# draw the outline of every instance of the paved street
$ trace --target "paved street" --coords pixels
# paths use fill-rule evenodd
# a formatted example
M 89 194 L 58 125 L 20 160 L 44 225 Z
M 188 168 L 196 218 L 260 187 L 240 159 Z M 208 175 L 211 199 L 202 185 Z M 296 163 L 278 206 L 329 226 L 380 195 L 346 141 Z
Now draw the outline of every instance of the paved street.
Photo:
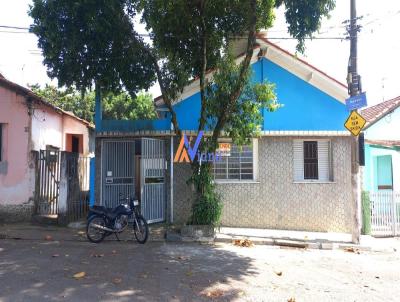
M 1 239 L 0 244 L 0 302 L 30 301 L 229 301 L 398 301 L 400 277 L 400 252 L 383 253 L 361 252 L 360 254 L 338 250 L 329 251 L 271 247 L 266 246 L 238 247 L 231 244 L 206 245 L 151 242 L 143 246 L 133 242 L 118 242 L 109 240 L 97 245 L 77 240 L 29 240 Z

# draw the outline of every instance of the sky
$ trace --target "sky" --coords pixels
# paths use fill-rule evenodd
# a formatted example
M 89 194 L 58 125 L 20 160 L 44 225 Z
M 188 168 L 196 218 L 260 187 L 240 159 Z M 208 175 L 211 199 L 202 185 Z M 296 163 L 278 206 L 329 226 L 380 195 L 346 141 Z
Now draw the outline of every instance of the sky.
M 362 26 L 358 41 L 358 71 L 362 78 L 362 89 L 366 91 L 369 106 L 400 95 L 400 61 L 399 57 L 400 51 L 400 1 L 396 0 L 357 0 L 357 13 L 361 18 L 358 23 Z M 37 83 L 43 85 L 47 83 L 57 84 L 56 80 L 51 81 L 47 76 L 45 67 L 42 63 L 43 58 L 37 46 L 37 39 L 35 35 L 22 31 L 17 34 L 15 30 L 0 28 L 0 73 L 10 80 L 24 86 Z M 299 56 L 341 82 L 346 83 L 347 66 L 350 48 L 350 41 L 343 39 L 315 39 L 307 41 L 305 54 Z M 31 0 L 0 0 L 0 25 L 23 27 L 29 27 L 33 20 L 27 14 Z M 346 31 L 343 21 L 349 19 L 350 9 L 350 0 L 336 0 L 336 7 L 331 13 L 331 18 L 322 20 L 321 31 L 314 36 L 321 38 L 338 38 L 345 37 Z M 289 51 L 295 52 L 296 41 L 281 39 L 289 37 L 283 9 L 278 9 L 276 13 L 276 18 L 273 28 L 269 29 L 268 37 L 273 38 L 272 42 Z M 149 91 L 156 97 L 159 93 L 159 88 L 155 86 Z M 138 32 L 145 33 L 144 27 L 140 25 Z

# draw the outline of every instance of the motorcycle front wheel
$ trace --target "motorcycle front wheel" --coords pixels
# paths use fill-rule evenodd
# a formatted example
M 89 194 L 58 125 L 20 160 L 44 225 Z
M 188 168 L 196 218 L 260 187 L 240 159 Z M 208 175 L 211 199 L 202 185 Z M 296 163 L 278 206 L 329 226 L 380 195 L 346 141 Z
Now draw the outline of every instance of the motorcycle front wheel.
M 105 227 L 106 223 L 103 217 L 97 216 L 93 216 L 89 218 L 87 225 L 87 232 L 86 230 L 88 240 L 94 243 L 98 243 L 100 242 L 104 239 L 106 235 L 106 231 L 101 229 L 101 227 Z
M 143 244 L 147 241 L 149 234 L 149 230 L 147 222 L 143 216 L 141 215 L 137 215 L 133 222 L 133 229 L 136 240 L 140 243 Z

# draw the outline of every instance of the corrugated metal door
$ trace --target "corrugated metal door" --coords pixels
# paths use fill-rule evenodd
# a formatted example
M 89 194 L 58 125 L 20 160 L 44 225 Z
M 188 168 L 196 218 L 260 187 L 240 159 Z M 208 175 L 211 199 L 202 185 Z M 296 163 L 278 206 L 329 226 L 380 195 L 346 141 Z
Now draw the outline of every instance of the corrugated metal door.
M 119 141 L 116 140 L 112 141 L 102 141 L 102 185 L 101 204 L 110 208 L 117 206 L 121 203 L 120 198 L 120 193 L 125 197 L 133 197 L 135 192 L 135 178 L 134 180 L 135 172 L 134 166 L 135 156 L 135 144 L 134 140 L 126 141 Z
M 141 212 L 149 223 L 164 221 L 165 219 L 166 198 L 165 193 L 165 170 L 166 166 L 165 153 L 165 145 L 163 140 L 146 138 L 142 138 L 141 141 Z

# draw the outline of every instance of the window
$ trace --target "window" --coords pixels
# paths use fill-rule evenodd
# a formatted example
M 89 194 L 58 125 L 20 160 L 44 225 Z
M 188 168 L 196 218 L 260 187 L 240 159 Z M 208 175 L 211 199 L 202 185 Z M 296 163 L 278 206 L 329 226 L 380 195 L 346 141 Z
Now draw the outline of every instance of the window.
M 248 145 L 240 147 L 233 144 L 231 144 L 230 152 L 223 153 L 219 160 L 214 163 L 213 171 L 215 180 L 232 180 L 236 181 L 247 180 L 255 180 L 255 175 L 253 165 L 253 145 Z
M 295 140 L 293 144 L 294 176 L 294 181 L 333 181 L 332 176 L 331 151 L 331 141 L 324 139 L 326 140 Z
M 318 179 L 318 142 L 316 141 L 305 141 L 303 142 L 304 166 L 304 179 Z

